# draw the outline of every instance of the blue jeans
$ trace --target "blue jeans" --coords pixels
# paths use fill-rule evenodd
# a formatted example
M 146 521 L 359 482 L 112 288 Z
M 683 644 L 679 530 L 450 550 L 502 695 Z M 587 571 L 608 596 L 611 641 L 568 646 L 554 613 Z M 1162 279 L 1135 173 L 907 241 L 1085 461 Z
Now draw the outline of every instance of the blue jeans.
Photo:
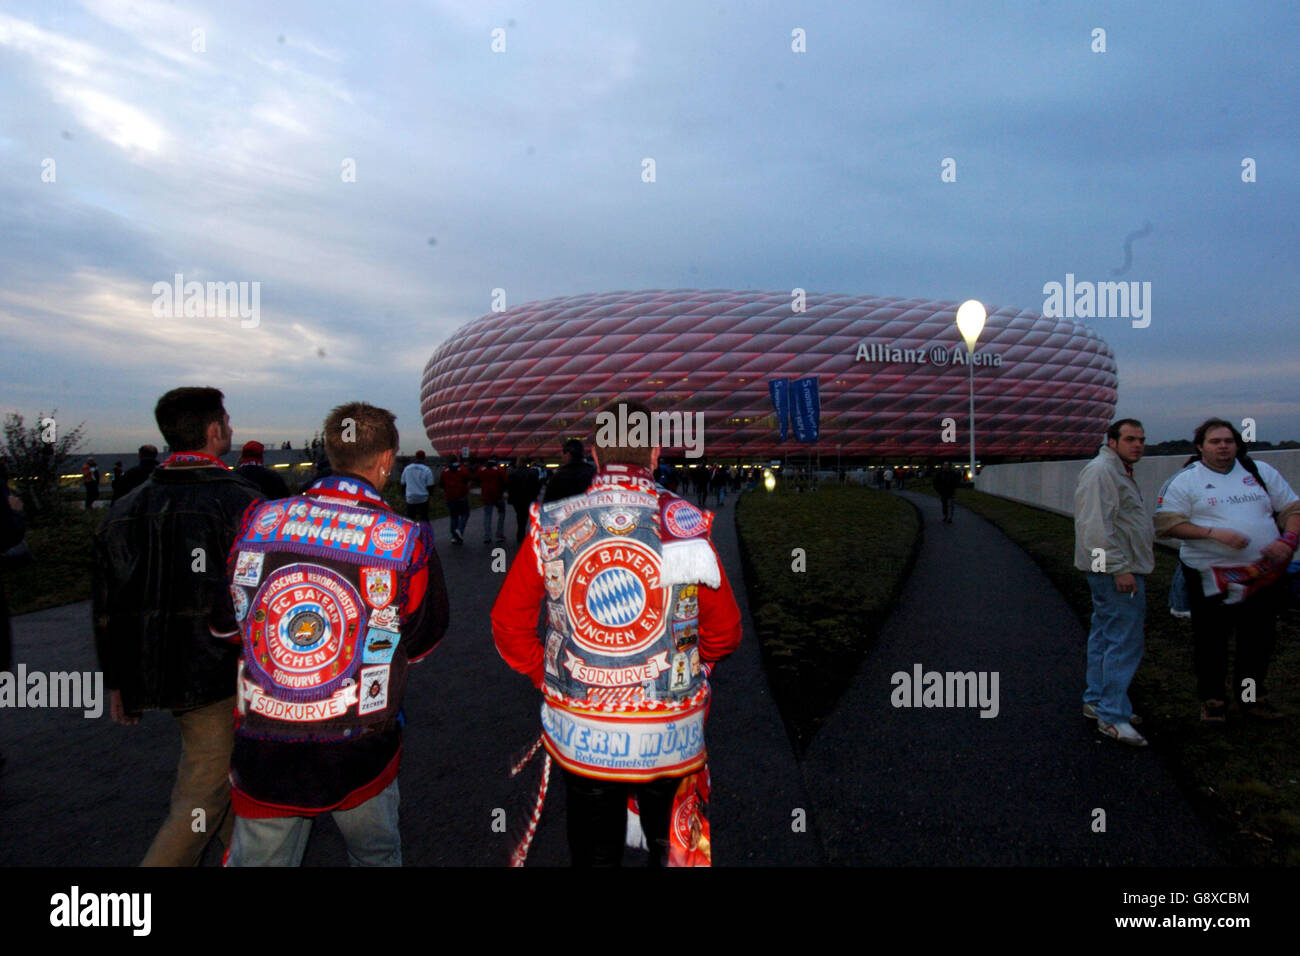
M 1133 712 L 1127 690 L 1142 658 L 1145 609 L 1145 575 L 1135 575 L 1136 594 L 1119 594 L 1113 574 L 1087 573 L 1094 608 L 1087 649 L 1086 686 L 1083 701 L 1094 705 L 1099 717 L 1109 723 L 1128 720 Z
M 467 498 L 447 501 L 449 515 L 450 531 L 452 536 L 463 535 L 469 520 L 469 507 Z
M 484 521 L 484 543 L 489 542 L 491 535 L 491 525 L 494 511 L 497 518 L 497 525 L 496 536 L 501 539 L 504 535 L 505 507 L 505 500 L 500 498 L 497 502 L 483 505 Z
M 374 797 L 353 809 L 332 812 L 333 819 L 344 838 L 350 866 L 402 866 L 398 813 L 399 799 L 398 783 L 395 778 L 390 785 Z M 312 823 L 312 817 L 253 818 L 237 817 L 226 866 L 299 866 L 304 855 Z

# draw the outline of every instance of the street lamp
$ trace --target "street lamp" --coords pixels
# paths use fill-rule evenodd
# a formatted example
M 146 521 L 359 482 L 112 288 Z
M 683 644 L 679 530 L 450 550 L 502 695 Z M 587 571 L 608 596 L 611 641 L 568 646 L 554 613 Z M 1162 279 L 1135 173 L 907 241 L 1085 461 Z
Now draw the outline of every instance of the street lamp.
M 979 301 L 971 299 L 961 303 L 956 312 L 956 323 L 968 350 L 970 437 L 970 454 L 969 469 L 972 485 L 975 480 L 975 429 L 973 380 L 974 356 L 976 342 L 984 326 L 986 317 L 986 309 Z

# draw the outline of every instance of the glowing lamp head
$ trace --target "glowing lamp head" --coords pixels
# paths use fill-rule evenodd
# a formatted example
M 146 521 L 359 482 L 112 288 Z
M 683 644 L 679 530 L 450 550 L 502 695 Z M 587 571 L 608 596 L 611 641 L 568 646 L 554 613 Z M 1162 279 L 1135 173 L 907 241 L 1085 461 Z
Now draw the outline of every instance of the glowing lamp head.
M 764 485 L 767 491 L 770 492 L 774 490 L 776 483 L 776 479 L 774 474 L 770 469 L 766 469 L 764 473 Z
M 970 353 L 974 352 L 976 342 L 983 329 L 987 313 L 985 307 L 977 300 L 972 299 L 961 303 L 956 312 L 956 323 Z

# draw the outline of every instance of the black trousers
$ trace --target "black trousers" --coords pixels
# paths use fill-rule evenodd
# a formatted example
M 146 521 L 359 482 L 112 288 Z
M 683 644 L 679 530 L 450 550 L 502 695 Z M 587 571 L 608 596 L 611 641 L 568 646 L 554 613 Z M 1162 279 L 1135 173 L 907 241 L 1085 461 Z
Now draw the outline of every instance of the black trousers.
M 615 867 L 621 865 L 625 845 L 629 788 L 634 790 L 638 801 L 641 826 L 645 834 L 652 868 L 666 866 L 668 854 L 669 820 L 674 796 L 682 778 L 662 777 L 643 784 L 631 784 L 587 778 L 560 767 L 565 777 L 567 805 L 567 836 L 574 867 Z
M 416 521 L 429 521 L 429 502 L 427 499 L 422 502 L 407 502 L 407 517 Z
M 1264 684 L 1275 640 L 1275 627 L 1285 582 L 1278 582 L 1259 592 L 1240 604 L 1225 606 L 1223 594 L 1205 597 L 1200 572 L 1183 564 L 1191 617 L 1194 643 L 1194 663 L 1199 698 L 1223 700 L 1227 665 L 1229 639 L 1235 631 L 1234 683 L 1229 695 L 1241 702 L 1242 682 L 1248 678 L 1254 680 L 1256 702 L 1264 697 Z
M 516 543 L 521 543 L 525 536 L 527 529 L 529 518 L 529 509 L 532 502 L 513 503 L 517 521 Z

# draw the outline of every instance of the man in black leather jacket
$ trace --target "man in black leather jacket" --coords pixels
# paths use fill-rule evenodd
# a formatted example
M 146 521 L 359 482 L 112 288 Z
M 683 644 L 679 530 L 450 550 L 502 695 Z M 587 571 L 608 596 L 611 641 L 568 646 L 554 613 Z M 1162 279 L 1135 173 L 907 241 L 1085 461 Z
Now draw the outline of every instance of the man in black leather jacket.
M 154 412 L 159 428 L 174 452 L 155 469 L 145 484 L 114 504 L 96 535 L 93 592 L 95 638 L 115 722 L 134 725 L 144 710 L 168 709 L 176 716 L 182 734 L 182 750 L 170 811 L 141 865 L 195 865 L 214 832 L 228 845 L 232 822 L 228 776 L 233 737 L 235 674 L 239 648 L 211 640 L 208 627 L 210 614 L 225 585 L 225 562 L 244 510 L 263 498 L 259 490 L 218 460 L 230 449 L 232 433 L 219 389 L 178 388 L 161 397 Z

